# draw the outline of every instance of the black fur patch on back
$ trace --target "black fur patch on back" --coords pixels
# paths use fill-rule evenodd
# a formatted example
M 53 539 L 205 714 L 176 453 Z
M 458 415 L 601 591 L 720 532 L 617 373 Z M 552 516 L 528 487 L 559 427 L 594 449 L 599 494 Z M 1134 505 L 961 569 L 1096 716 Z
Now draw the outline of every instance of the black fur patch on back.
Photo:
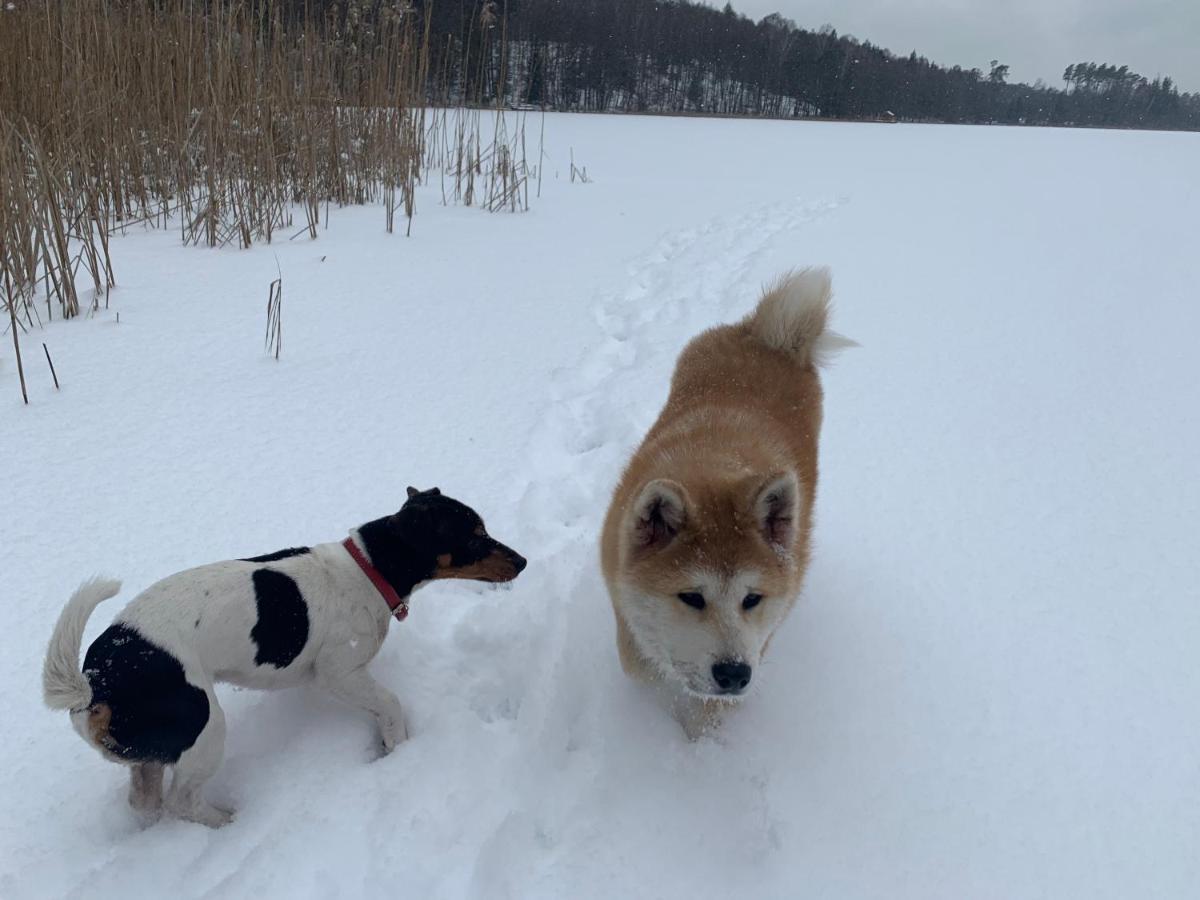
M 308 611 L 295 580 L 282 573 L 266 568 L 255 570 L 252 577 L 256 596 L 258 620 L 249 635 L 257 646 L 255 661 L 257 665 L 272 665 L 278 668 L 285 668 L 298 657 L 307 642 L 309 634 L 309 622 Z
M 259 556 L 241 559 L 241 561 L 256 563 L 268 563 L 306 554 L 310 552 L 310 547 L 295 547 L 281 550 Z
M 105 749 L 121 758 L 133 761 L 172 764 L 194 743 L 209 719 L 209 702 L 205 691 L 186 681 L 182 665 L 173 655 L 146 640 L 138 631 L 126 625 L 113 624 L 89 646 L 82 671 L 93 691 L 93 705 L 106 704 L 112 712 L 103 741 Z

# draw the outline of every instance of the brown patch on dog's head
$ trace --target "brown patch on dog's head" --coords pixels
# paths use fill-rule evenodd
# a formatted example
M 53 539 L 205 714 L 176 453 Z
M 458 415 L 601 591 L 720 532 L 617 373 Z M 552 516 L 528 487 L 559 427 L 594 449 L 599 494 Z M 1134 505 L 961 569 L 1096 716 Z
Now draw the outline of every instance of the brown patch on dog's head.
M 438 558 L 438 567 L 433 577 L 437 579 L 455 579 L 478 580 L 494 583 L 500 583 L 513 580 L 525 567 L 526 561 L 513 551 L 497 542 L 493 542 L 496 548 L 481 558 L 457 564 L 449 553 Z

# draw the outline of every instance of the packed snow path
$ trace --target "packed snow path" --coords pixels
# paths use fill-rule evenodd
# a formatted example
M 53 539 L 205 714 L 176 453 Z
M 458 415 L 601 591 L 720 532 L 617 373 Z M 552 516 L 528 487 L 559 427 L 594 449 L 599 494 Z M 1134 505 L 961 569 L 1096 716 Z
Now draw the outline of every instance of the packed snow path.
M 422 194 L 412 239 L 384 235 L 382 210 L 341 210 L 321 238 L 238 252 L 180 248 L 173 233 L 132 234 L 115 242 L 118 287 L 107 313 L 44 331 L 65 387 L 57 394 L 30 352 L 31 406 L 21 408 L 10 350 L 0 351 L 0 446 L 11 465 L 0 546 L 8 624 L 0 638 L 3 815 L 0 819 L 0 897 L 67 897 L 117 887 L 124 896 L 221 897 L 1186 897 L 1200 884 L 1200 407 L 1197 135 L 550 116 L 544 194 L 528 215 L 509 217 L 436 206 L 436 189 Z M 480 509 L 493 532 L 532 560 L 511 591 L 438 584 L 417 595 L 409 621 L 394 627 L 373 669 L 407 704 L 412 740 L 378 760 L 370 721 L 312 689 L 269 694 L 226 690 L 227 758 L 210 791 L 239 815 L 220 832 L 170 820 L 139 830 L 125 804 L 125 772 L 102 760 L 39 702 L 40 661 L 53 619 L 78 581 L 98 570 L 124 579 L 125 593 L 97 610 L 88 640 L 143 586 L 189 565 L 340 537 L 348 527 L 397 507 L 407 485 L 438 486 Z M 789 266 L 831 264 L 837 293 L 836 328 L 861 342 L 829 371 L 816 549 L 803 601 L 780 633 L 751 697 L 718 738 L 690 745 L 651 699 L 620 675 L 595 551 L 598 529 L 617 471 L 663 402 L 676 353 L 695 331 L 745 314 L 762 283 Z M 263 300 L 277 261 L 285 280 L 280 362 L 262 354 Z M 567 183 L 570 147 L 595 183 Z

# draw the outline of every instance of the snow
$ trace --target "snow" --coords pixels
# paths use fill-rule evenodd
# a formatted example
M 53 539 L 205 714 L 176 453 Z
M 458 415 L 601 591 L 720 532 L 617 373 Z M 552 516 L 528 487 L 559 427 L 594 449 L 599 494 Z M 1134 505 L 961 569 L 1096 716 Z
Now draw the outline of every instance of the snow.
M 385 235 L 382 209 L 335 210 L 327 233 L 246 251 L 181 248 L 176 233 L 134 232 L 114 244 L 118 286 L 108 311 L 25 338 L 32 404 L 22 408 L 7 334 L 0 352 L 0 446 L 9 465 L 0 547 L 8 625 L 1 634 L 0 897 L 69 897 L 116 885 L 125 896 L 222 897 L 1187 897 L 1200 885 L 1200 476 L 1199 256 L 1195 253 L 1198 135 L 549 115 L 543 196 L 522 216 L 440 206 L 436 183 L 421 193 L 412 238 Z M 219 832 L 171 820 L 140 830 L 124 802 L 126 779 L 40 704 L 40 665 L 53 619 L 77 583 L 98 571 L 123 578 L 126 590 L 92 618 L 89 641 L 136 591 L 186 566 L 342 537 L 349 527 L 398 507 L 406 485 L 437 486 L 479 509 L 493 533 L 532 560 L 510 591 L 438 583 L 417 595 L 408 621 L 394 628 L 372 668 L 407 704 L 412 740 L 376 761 L 372 723 L 311 688 L 271 694 L 224 690 L 230 740 L 210 796 L 238 807 L 237 821 Z M 815 555 L 802 602 L 777 637 L 752 695 L 718 737 L 690 745 L 650 696 L 620 675 L 596 554 L 599 525 L 618 470 L 663 401 L 676 352 L 696 330 L 743 315 L 761 284 L 789 266 L 831 264 L 838 301 L 834 327 L 860 342 L 828 372 Z M 278 266 L 283 278 L 283 350 L 278 363 L 262 352 L 266 292 Z M 64 388 L 56 394 L 36 344 L 47 341 Z M 569 151 L 594 183 L 568 183 Z

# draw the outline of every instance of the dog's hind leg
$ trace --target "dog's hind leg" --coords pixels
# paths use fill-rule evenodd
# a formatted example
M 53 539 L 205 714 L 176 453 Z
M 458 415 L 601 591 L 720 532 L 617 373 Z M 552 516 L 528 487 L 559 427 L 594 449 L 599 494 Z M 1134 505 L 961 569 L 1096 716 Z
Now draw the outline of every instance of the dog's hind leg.
M 134 763 L 130 770 L 131 775 L 129 797 L 130 806 L 147 819 L 155 819 L 160 815 L 163 803 L 163 786 L 164 764 L 157 762 Z
M 203 799 L 203 788 L 222 763 L 226 727 L 224 715 L 213 692 L 208 689 L 209 711 L 208 721 L 193 745 L 183 753 L 174 765 L 171 784 L 165 799 L 166 809 L 177 817 L 215 828 L 229 823 L 233 818 L 233 811 L 217 808 Z
M 323 666 L 319 663 L 317 669 L 317 679 L 320 685 L 340 700 L 371 713 L 377 721 L 385 753 L 389 753 L 408 736 L 403 710 L 399 701 L 393 693 L 378 683 L 362 665 L 346 673 L 328 664 Z

